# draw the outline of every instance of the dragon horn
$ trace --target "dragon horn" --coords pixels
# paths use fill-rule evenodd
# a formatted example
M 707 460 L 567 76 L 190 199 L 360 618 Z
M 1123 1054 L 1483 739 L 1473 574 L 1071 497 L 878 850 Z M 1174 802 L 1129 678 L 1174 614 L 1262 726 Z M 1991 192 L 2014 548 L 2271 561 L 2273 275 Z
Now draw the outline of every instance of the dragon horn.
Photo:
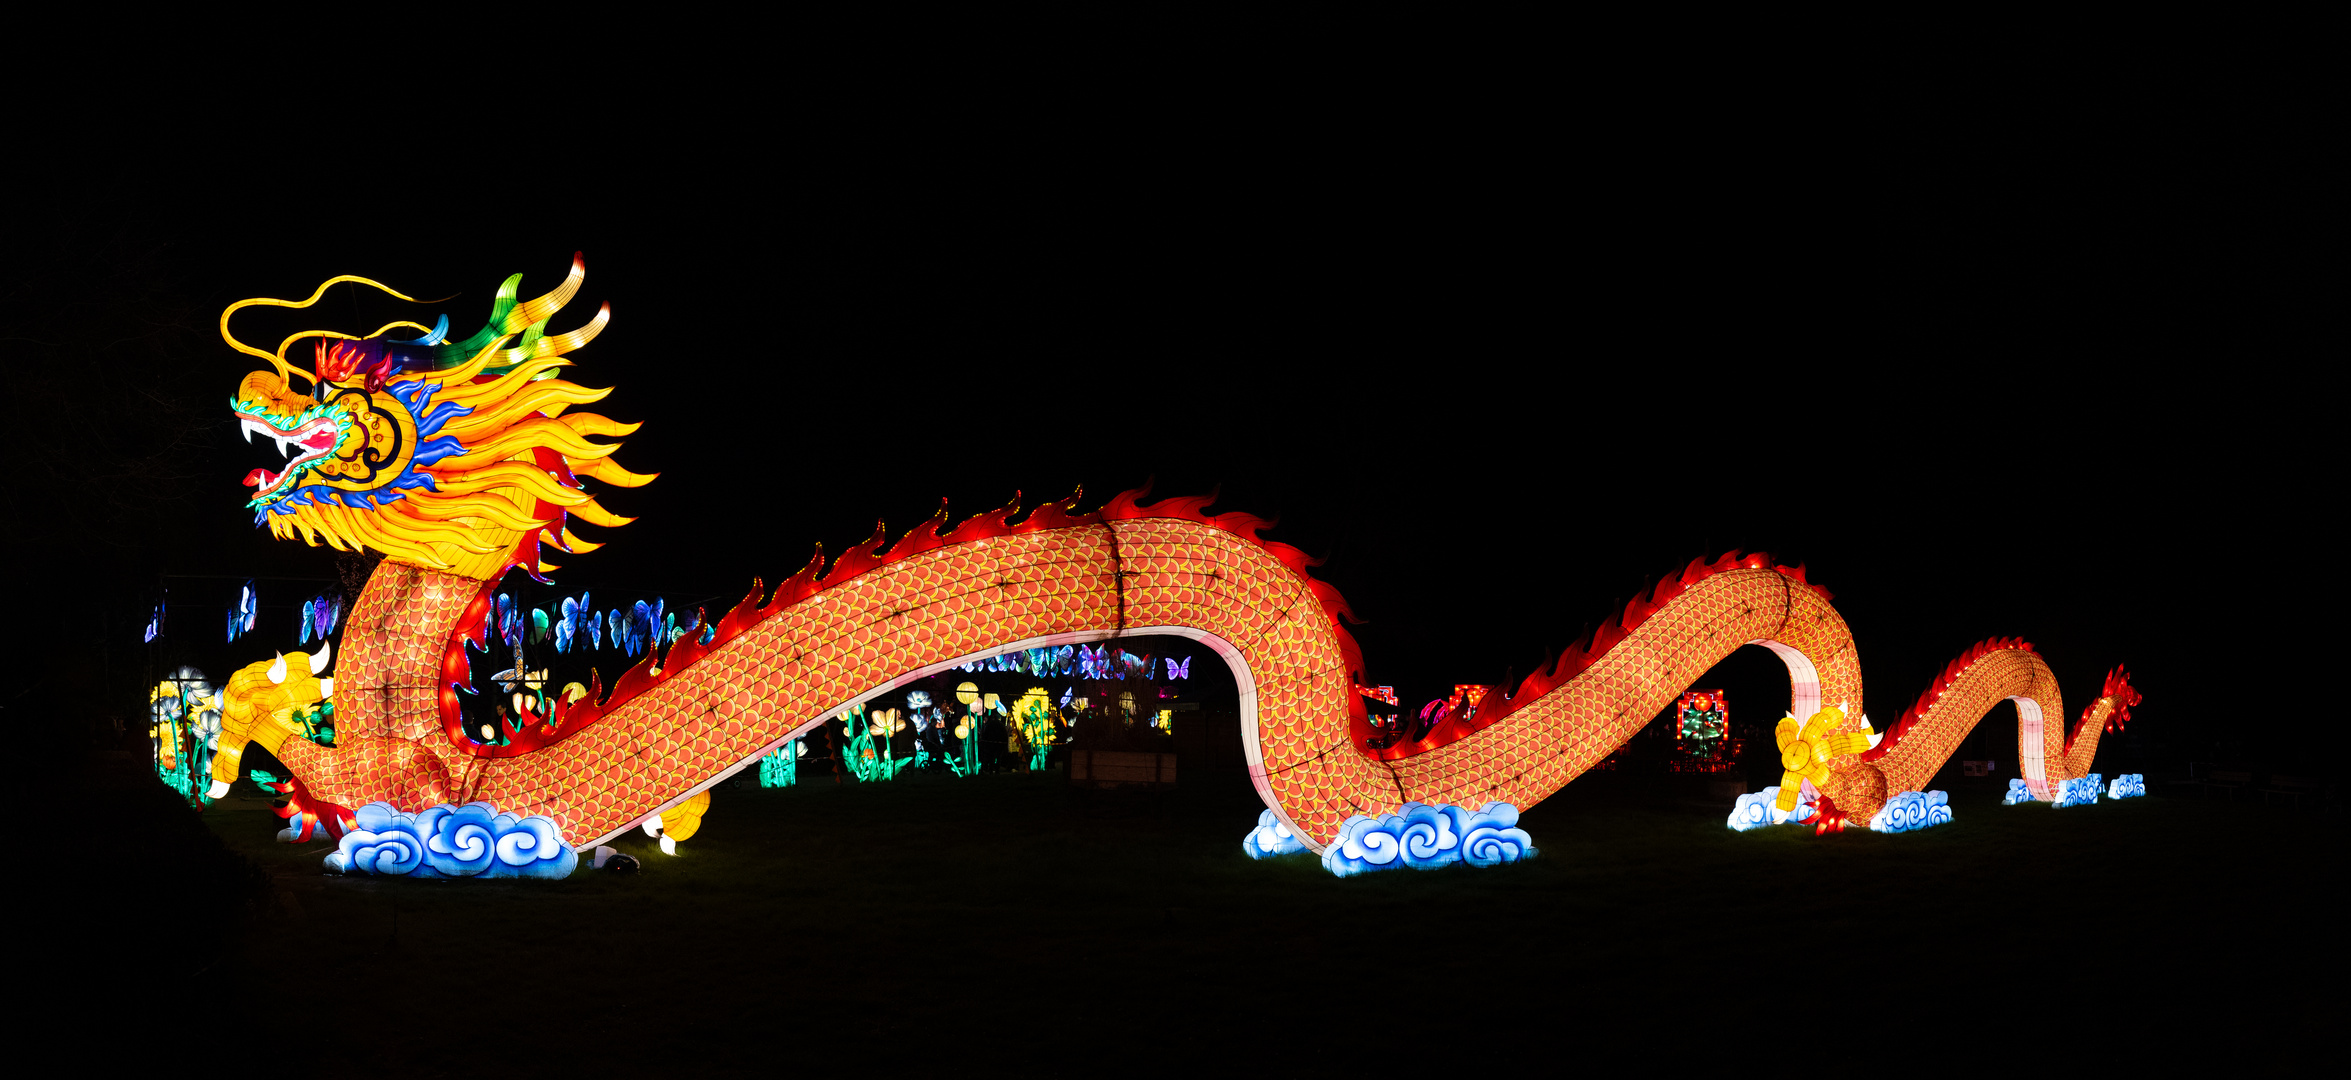
M 564 282 L 549 293 L 517 306 L 508 313 L 500 330 L 505 334 L 515 334 L 532 325 L 543 322 L 550 317 L 574 296 L 584 278 L 584 253 L 575 252 L 574 262 Z M 600 313 L 600 319 L 609 317 Z
M 320 650 L 309 657 L 309 665 L 313 676 L 323 674 L 331 662 L 331 643 L 323 642 Z
M 267 671 L 267 676 L 273 684 L 283 684 L 288 674 L 288 669 L 282 652 L 277 654 L 276 659 Z

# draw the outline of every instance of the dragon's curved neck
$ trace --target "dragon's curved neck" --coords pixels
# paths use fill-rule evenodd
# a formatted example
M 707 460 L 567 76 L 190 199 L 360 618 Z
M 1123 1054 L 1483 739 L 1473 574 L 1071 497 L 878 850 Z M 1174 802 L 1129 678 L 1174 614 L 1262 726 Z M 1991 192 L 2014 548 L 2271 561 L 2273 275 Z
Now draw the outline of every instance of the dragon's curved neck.
M 375 569 L 351 612 L 345 633 L 337 695 L 338 728 L 352 735 L 424 740 L 442 727 L 439 698 L 453 678 L 443 670 L 448 643 L 470 617 L 479 620 L 479 603 L 494 583 L 412 566 L 386 558 Z

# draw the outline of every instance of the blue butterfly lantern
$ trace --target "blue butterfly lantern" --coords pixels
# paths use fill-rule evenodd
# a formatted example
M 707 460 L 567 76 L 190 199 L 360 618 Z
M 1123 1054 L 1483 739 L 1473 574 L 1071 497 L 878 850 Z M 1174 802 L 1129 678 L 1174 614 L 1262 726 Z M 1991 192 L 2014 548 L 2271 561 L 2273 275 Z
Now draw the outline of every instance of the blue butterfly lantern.
M 257 616 L 257 597 L 251 579 L 242 586 L 237 604 L 229 613 L 227 624 L 227 641 L 234 642 L 241 635 L 252 630 Z
M 1192 658 L 1188 657 L 1180 661 L 1170 657 L 1166 661 L 1166 673 L 1169 680 L 1189 678 L 1189 668 Z
M 643 652 L 655 643 L 655 636 L 663 627 L 664 614 L 663 610 L 664 602 L 657 598 L 651 606 L 640 600 L 633 605 L 626 625 L 628 654 L 634 656 Z
M 494 614 L 497 636 L 511 647 L 519 647 L 521 643 L 523 620 L 511 596 L 502 592 L 496 599 Z
M 589 594 L 583 593 L 579 599 L 563 598 L 560 605 L 560 618 L 556 625 L 556 645 L 559 653 L 568 653 L 574 639 L 579 636 L 594 619 L 588 607 Z
M 1139 656 L 1119 649 L 1115 655 L 1118 662 L 1115 674 L 1118 678 L 1127 678 L 1150 679 L 1152 670 L 1157 666 L 1154 658 L 1148 655 Z
M 313 636 L 323 643 L 339 621 L 341 600 L 339 596 L 322 594 L 304 602 L 298 632 L 299 643 L 307 644 Z

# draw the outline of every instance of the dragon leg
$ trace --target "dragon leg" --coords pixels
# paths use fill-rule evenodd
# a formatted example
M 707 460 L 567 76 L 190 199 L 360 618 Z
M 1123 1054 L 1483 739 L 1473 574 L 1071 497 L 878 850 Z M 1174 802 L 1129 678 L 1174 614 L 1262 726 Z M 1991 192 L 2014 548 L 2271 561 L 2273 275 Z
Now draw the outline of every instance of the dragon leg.
M 318 652 L 283 654 L 269 662 L 254 662 L 232 674 L 222 694 L 222 725 L 211 767 L 214 798 L 221 796 L 242 773 L 245 746 L 255 742 L 274 755 L 279 754 L 290 737 L 300 734 L 289 718 L 295 708 L 318 704 L 333 693 L 333 678 L 324 674 L 331 660 L 331 647 L 323 644 Z

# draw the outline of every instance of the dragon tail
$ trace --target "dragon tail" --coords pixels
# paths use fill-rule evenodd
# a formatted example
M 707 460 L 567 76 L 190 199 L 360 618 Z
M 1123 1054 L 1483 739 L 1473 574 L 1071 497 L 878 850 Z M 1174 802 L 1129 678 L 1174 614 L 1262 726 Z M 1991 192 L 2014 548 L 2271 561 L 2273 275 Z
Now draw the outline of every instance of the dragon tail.
M 1889 791 L 1923 790 L 1984 716 L 2003 700 L 2015 702 L 2018 716 L 2018 763 L 2027 786 L 2037 800 L 2052 801 L 2061 782 L 2087 775 L 2095 757 L 2101 733 L 2127 719 L 2129 706 L 2141 700 L 2119 666 L 2108 676 L 2102 695 L 2085 710 L 2069 735 L 2062 726 L 2064 707 L 2055 675 L 2030 644 L 2019 639 L 1992 638 L 1974 646 L 1950 662 L 1873 749 L 1857 758 L 1878 768 Z

